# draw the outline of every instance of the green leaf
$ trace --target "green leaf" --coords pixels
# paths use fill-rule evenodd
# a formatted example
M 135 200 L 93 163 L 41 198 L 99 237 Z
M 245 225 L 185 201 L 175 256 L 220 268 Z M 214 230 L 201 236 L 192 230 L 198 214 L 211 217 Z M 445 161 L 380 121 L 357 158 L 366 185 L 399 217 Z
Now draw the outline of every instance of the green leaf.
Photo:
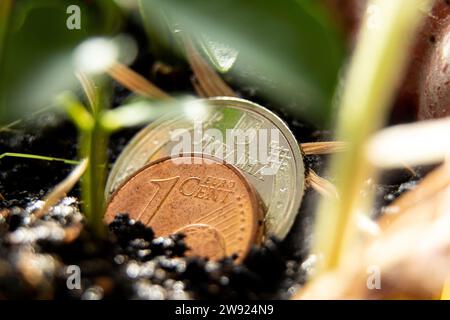
M 232 74 L 242 81 L 258 88 L 268 99 L 281 105 L 289 111 L 319 125 L 324 125 L 329 122 L 331 113 L 331 104 L 337 85 L 339 71 L 343 63 L 344 53 L 343 40 L 315 2 L 311 0 L 285 0 L 281 1 L 265 0 L 154 0 L 141 2 L 146 19 L 158 19 L 158 12 L 154 8 L 164 11 L 184 32 L 188 32 L 195 37 L 205 34 L 215 42 L 225 44 L 240 53 L 232 69 Z
M 213 39 L 206 34 L 204 34 L 197 39 L 200 43 L 201 47 L 210 61 L 213 65 L 219 72 L 224 73 L 228 72 L 232 68 L 236 61 L 238 56 L 238 51 L 230 46 L 220 42 L 218 42 Z
M 160 59 L 167 61 L 174 61 L 179 60 L 177 49 L 179 44 L 174 34 L 176 31 L 176 27 L 158 3 L 158 0 L 139 0 L 139 7 L 143 22 L 149 41 L 150 50 Z
M 8 157 L 22 158 L 38 160 L 49 161 L 54 161 L 61 162 L 72 165 L 76 165 L 80 163 L 78 162 L 80 161 L 61 158 L 31 154 L 19 153 L 9 152 L 7 152 L 0 155 L 0 159 Z
M 124 128 L 144 125 L 166 114 L 176 112 L 182 112 L 189 100 L 192 101 L 192 98 L 184 98 L 180 100 L 175 100 L 166 102 L 145 100 L 145 99 L 137 98 L 132 102 L 104 112 L 101 118 L 101 124 L 104 129 L 111 132 Z
M 58 96 L 57 100 L 61 106 L 62 106 L 78 129 L 81 131 L 90 132 L 94 127 L 94 120 L 93 116 L 89 113 L 84 105 L 77 99 L 75 95 L 69 92 L 64 92 Z

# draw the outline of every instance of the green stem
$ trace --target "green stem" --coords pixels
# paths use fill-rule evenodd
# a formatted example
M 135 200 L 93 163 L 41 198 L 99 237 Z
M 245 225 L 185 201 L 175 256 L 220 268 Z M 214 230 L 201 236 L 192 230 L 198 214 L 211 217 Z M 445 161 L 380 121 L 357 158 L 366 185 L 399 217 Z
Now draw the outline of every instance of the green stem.
M 324 259 L 318 271 L 329 271 L 341 265 L 343 258 L 352 244 L 356 233 L 355 227 L 356 215 L 367 212 L 366 208 L 371 200 L 371 195 L 363 201 L 360 195 L 366 180 L 374 173 L 365 156 L 365 148 L 368 138 L 384 123 L 394 92 L 407 59 L 407 54 L 412 41 L 414 32 L 425 14 L 421 10 L 424 4 L 430 4 L 431 0 L 372 0 L 360 36 L 350 69 L 341 103 L 337 129 L 337 140 L 349 141 L 349 151 L 334 156 L 330 167 L 332 175 L 336 176 L 340 200 L 323 199 L 319 205 L 317 222 L 315 233 L 317 237 L 314 250 L 316 254 L 322 254 Z
M 99 121 L 95 121 L 93 129 L 82 133 L 80 139 L 80 156 L 89 158 L 89 165 L 81 181 L 82 185 L 83 213 L 85 213 L 88 223 L 99 236 L 105 235 L 105 229 L 103 220 L 104 208 L 104 194 L 106 162 L 108 134 L 99 126 Z
M 90 113 L 84 105 L 80 103 L 74 95 L 70 93 L 64 93 L 60 95 L 59 100 L 60 104 L 64 106 L 67 113 L 79 130 L 79 156 L 81 159 L 88 158 L 89 160 L 87 168 L 81 180 L 82 200 L 83 212 L 86 217 L 87 223 L 97 235 L 102 236 L 106 235 L 106 229 L 103 220 L 103 216 L 105 207 L 104 200 L 104 189 L 106 180 L 107 156 L 107 148 L 109 133 L 102 125 L 103 110 L 108 106 L 105 89 L 103 83 L 97 86 L 92 85 L 92 89 L 97 97 L 91 101 L 95 101 L 96 105 L 91 107 L 92 113 Z
M 91 106 L 93 123 L 93 126 L 88 130 L 83 131 L 80 141 L 82 158 L 88 157 L 89 161 L 88 167 L 82 181 L 82 192 L 84 203 L 84 211 L 89 224 L 97 235 L 102 236 L 106 235 L 106 230 L 103 218 L 105 208 L 104 195 L 104 188 L 106 183 L 107 149 L 109 134 L 102 126 L 102 119 L 104 112 L 108 105 L 105 83 L 97 83 L 96 87 L 92 81 L 91 83 L 92 89 L 96 96 L 93 100 L 97 104 Z M 100 78 L 98 82 L 102 82 Z

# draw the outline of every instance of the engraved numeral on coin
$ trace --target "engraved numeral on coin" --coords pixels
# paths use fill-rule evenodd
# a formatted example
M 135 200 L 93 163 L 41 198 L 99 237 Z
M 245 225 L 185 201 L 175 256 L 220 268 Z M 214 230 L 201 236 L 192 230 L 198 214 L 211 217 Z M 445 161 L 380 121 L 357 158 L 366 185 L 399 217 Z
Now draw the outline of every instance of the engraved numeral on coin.
M 156 191 L 150 199 L 138 218 L 140 221 L 142 217 L 147 218 L 146 224 L 149 224 L 155 215 L 159 210 L 177 183 L 180 177 L 179 176 L 169 177 L 171 178 L 150 180 L 150 183 L 156 185 L 157 188 Z M 158 201 L 153 201 L 159 199 L 157 198 L 161 199 Z

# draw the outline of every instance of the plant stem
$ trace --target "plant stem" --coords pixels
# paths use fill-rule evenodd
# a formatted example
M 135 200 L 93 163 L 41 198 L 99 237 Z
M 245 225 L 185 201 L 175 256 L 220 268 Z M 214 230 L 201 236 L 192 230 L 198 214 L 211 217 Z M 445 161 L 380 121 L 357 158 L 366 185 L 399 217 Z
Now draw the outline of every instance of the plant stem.
M 91 106 L 93 123 L 93 126 L 88 130 L 81 131 L 80 144 L 80 158 L 89 158 L 89 164 L 81 182 L 82 186 L 83 209 L 89 224 L 97 235 L 102 236 L 106 233 L 103 217 L 105 207 L 104 198 L 104 189 L 106 181 L 107 151 L 109 133 L 103 128 L 101 119 L 104 111 L 108 105 L 106 94 L 105 85 L 102 83 L 96 87 L 93 83 L 91 89 L 95 94 L 95 99 L 90 99 L 96 103 Z
M 81 157 L 89 157 L 89 163 L 86 172 L 81 180 L 82 188 L 83 210 L 86 216 L 88 223 L 98 235 L 103 236 L 105 232 L 103 220 L 104 206 L 104 193 L 106 162 L 108 134 L 101 128 L 98 119 L 95 119 L 93 130 L 81 132 L 80 143 L 81 147 L 80 149 Z
M 324 197 L 319 206 L 315 233 L 317 237 L 314 250 L 318 254 L 323 254 L 323 263 L 319 268 L 319 273 L 332 270 L 340 265 L 355 235 L 355 217 L 358 212 L 365 209 L 371 200 L 362 200 L 360 194 L 363 189 L 366 179 L 370 177 L 373 171 L 365 156 L 365 146 L 368 139 L 384 122 L 395 90 L 406 62 L 413 35 L 424 14 L 421 10 L 424 4 L 431 4 L 430 0 L 372 0 L 369 5 L 365 21 L 362 28 L 359 41 L 349 71 L 341 103 L 337 129 L 337 140 L 350 142 L 348 151 L 334 156 L 330 169 L 332 175 L 336 176 L 340 201 Z
M 86 170 L 81 180 L 82 200 L 83 213 L 86 217 L 87 223 L 98 236 L 104 236 L 107 232 L 103 221 L 104 207 L 104 190 L 106 179 L 107 155 L 107 151 L 109 131 L 103 127 L 102 122 L 104 111 L 109 104 L 106 93 L 106 86 L 102 83 L 95 85 L 91 80 L 85 83 L 88 87 L 89 91 L 94 95 L 90 101 L 94 101 L 96 105 L 91 105 L 90 113 L 84 105 L 80 103 L 74 95 L 70 93 L 61 94 L 59 98 L 60 102 L 65 108 L 67 113 L 79 130 L 79 158 L 89 160 Z

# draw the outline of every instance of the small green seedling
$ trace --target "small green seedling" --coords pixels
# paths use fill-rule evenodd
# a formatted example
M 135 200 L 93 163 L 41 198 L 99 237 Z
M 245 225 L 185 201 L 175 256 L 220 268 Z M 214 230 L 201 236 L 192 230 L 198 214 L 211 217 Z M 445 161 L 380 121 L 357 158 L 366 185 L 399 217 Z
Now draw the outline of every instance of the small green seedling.
M 103 216 L 105 207 L 104 190 L 108 160 L 107 151 L 109 136 L 113 133 L 123 128 L 136 126 L 145 124 L 178 107 L 184 108 L 183 103 L 172 99 L 163 103 L 165 104 L 158 107 L 156 102 L 140 98 L 134 99 L 128 104 L 110 110 L 106 92 L 105 79 L 99 79 L 98 84 L 84 74 L 77 75 L 87 96 L 89 108 L 82 104 L 72 92 L 62 93 L 58 99 L 79 131 L 79 159 L 89 159 L 86 171 L 81 181 L 81 185 L 83 205 L 83 211 L 89 224 L 98 235 L 106 234 L 103 220 Z

